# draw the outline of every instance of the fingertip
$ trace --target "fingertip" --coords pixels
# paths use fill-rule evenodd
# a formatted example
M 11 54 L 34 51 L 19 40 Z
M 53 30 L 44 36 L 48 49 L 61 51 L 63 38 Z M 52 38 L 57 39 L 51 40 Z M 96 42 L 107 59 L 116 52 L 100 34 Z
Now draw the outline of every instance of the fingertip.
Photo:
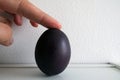
M 14 41 L 13 38 L 7 41 L 2 42 L 1 45 L 5 46 L 9 46 L 12 45 L 13 41 Z
M 49 15 L 44 13 L 44 15 L 40 20 L 40 24 L 48 28 L 54 28 L 61 29 L 62 25 L 55 19 Z
M 38 27 L 38 25 L 39 24 L 35 23 L 31 26 L 36 27 Z
M 60 29 L 62 28 L 62 26 L 59 22 L 57 28 Z
M 33 25 L 31 26 L 38 27 L 38 24 L 36 23 Z
M 18 15 L 15 15 L 14 20 L 15 24 L 19 26 L 21 26 L 23 22 L 22 21 L 22 16 Z
M 33 27 L 38 27 L 38 23 L 34 22 L 35 21 L 30 21 L 30 22 Z
M 55 21 L 52 23 L 46 24 L 51 26 L 48 26 L 48 28 L 52 28 L 61 29 L 62 27 L 62 26 L 59 22 Z

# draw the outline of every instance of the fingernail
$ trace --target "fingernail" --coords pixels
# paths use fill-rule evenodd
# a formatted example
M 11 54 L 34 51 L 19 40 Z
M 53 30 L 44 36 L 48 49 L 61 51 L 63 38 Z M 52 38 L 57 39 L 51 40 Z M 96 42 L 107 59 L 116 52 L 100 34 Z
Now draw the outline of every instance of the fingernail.
M 58 29 L 61 29 L 62 27 L 63 26 L 59 23 L 56 24 Z
M 62 26 L 59 22 L 57 22 L 53 24 L 52 25 L 53 28 L 61 29 L 62 27 Z

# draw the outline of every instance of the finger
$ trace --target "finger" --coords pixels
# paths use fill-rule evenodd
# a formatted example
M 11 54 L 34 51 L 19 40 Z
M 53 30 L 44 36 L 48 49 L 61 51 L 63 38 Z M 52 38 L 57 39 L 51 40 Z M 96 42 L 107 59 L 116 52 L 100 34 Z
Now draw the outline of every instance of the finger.
M 13 40 L 12 39 L 12 31 L 11 26 L 12 22 L 7 19 L 8 18 L 2 17 L 0 15 L 0 44 L 5 45 L 6 46 L 11 45 Z
M 38 23 L 35 22 L 30 20 L 31 25 L 35 27 L 38 27 Z
M 8 12 L 16 14 L 17 13 L 17 9 L 19 5 L 21 2 L 21 1 L 25 1 L 23 0 L 0 0 L 0 9 L 1 9 Z
M 56 20 L 50 16 L 48 15 L 44 12 L 36 7 L 32 4 L 26 0 L 22 0 L 18 7 L 18 9 L 17 13 L 18 13 L 30 19 L 30 20 L 34 20 L 33 21 L 38 23 L 46 27 L 51 28 L 56 28 L 60 29 L 61 27 L 60 23 Z
M 15 24 L 21 26 L 22 24 L 22 16 L 16 14 L 15 16 L 14 14 L 14 20 Z
M 61 27 L 60 23 L 56 20 L 50 16 L 48 15 L 44 12 L 39 9 L 32 4 L 26 0 L 0 0 L 0 8 L 4 10 L 12 13 L 17 14 L 17 13 L 22 15 L 30 19 L 30 20 L 34 20 L 33 21 L 38 23 L 46 27 L 51 28 L 56 28 L 60 29 Z
M 0 42 L 0 45 L 9 46 L 13 43 L 13 38 L 9 39 L 11 40 Z

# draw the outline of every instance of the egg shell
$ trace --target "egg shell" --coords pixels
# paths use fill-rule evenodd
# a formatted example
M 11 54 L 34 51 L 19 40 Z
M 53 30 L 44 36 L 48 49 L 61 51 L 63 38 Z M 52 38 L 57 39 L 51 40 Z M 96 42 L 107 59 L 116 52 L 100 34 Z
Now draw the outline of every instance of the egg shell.
M 54 29 L 49 29 L 44 32 L 39 39 L 36 46 L 35 51 L 35 57 L 36 63 L 40 70 L 44 73 L 49 76 L 58 74 L 64 71 L 67 66 L 69 63 L 71 55 L 71 50 L 69 41 L 66 35 L 60 30 L 56 29 L 52 28 Z

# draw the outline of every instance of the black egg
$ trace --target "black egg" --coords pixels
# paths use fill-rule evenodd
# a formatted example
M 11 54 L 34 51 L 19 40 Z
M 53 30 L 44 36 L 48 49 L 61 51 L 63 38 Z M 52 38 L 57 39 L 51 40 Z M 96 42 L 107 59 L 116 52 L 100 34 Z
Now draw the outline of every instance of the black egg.
M 49 29 L 47 30 L 42 34 L 37 43 L 35 51 L 35 56 L 36 62 L 40 70 L 47 75 L 49 75 L 49 76 L 58 74 L 65 70 L 65 69 L 67 66 L 69 62 L 71 54 L 70 44 L 68 39 L 66 35 L 60 30 L 56 29 Z

